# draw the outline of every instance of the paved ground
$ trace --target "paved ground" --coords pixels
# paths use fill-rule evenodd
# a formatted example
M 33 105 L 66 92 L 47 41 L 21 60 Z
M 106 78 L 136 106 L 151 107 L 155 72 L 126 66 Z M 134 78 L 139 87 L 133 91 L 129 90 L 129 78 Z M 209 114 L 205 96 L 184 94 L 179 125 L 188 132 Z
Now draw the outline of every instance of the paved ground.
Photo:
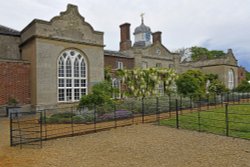
M 82 136 L 59 139 L 44 142 L 42 149 L 36 148 L 23 148 L 22 150 L 17 147 L 9 147 L 9 123 L 7 119 L 0 118 L 0 166 L 3 167 L 87 167 L 146 167 L 190 167 L 250 167 L 250 141 L 196 132 L 193 131 L 179 130 L 147 124 L 143 124 L 124 127 Z

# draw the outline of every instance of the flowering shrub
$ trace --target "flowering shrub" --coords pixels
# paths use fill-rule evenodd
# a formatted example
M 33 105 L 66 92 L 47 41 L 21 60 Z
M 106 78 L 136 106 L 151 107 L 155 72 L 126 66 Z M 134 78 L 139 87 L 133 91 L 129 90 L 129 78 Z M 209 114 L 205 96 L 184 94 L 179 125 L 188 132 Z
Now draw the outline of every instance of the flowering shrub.
M 127 118 L 132 117 L 132 113 L 131 111 L 123 110 L 117 110 L 117 111 L 110 113 L 108 113 L 104 114 L 99 117 L 98 118 L 99 122 L 100 121 L 112 120 L 116 118 L 117 119 L 123 119 Z

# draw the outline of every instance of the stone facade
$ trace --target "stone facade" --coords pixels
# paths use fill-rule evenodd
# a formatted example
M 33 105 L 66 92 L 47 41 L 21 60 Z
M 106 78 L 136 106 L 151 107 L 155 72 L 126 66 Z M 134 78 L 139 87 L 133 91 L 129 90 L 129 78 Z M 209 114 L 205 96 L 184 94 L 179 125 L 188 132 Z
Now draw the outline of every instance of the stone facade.
M 49 22 L 38 20 L 32 21 L 21 33 L 21 38 L 22 42 L 21 47 L 23 59 L 31 62 L 31 67 L 32 71 L 31 76 L 31 100 L 32 98 L 31 104 L 37 108 L 42 108 L 42 106 L 54 106 L 63 105 L 63 103 L 58 103 L 57 73 L 58 63 L 58 58 L 62 52 L 68 49 L 72 49 L 78 51 L 84 56 L 87 61 L 88 81 L 88 91 L 90 91 L 91 86 L 103 80 L 104 76 L 103 68 L 104 66 L 103 54 L 104 56 L 103 46 L 103 33 L 94 30 L 84 19 L 78 12 L 77 6 L 69 5 L 65 12 L 61 12 L 60 16 L 55 17 Z
M 0 34 L 0 59 L 13 60 L 20 60 L 21 57 L 20 56 L 19 46 L 21 41 L 20 40 L 20 36 L 16 35 L 2 34 Z
M 185 61 L 179 64 L 178 68 L 178 72 L 181 73 L 191 69 L 197 69 L 205 73 L 206 74 L 212 73 L 213 74 L 217 74 L 219 79 L 220 80 L 224 83 L 227 88 L 229 79 L 228 73 L 231 69 L 233 71 L 234 77 L 234 87 L 237 87 L 238 85 L 238 71 L 239 67 L 238 66 L 237 61 L 231 49 L 229 49 L 225 56 L 221 57 L 222 58 L 208 59 L 205 57 L 202 59 L 198 61 L 193 61 L 185 62 Z

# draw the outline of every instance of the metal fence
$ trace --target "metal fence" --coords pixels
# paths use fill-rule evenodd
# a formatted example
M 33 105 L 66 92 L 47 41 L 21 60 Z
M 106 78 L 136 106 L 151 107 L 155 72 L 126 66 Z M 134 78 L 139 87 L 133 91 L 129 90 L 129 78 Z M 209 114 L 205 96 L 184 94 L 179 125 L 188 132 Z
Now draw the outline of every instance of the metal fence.
M 216 95 L 201 97 L 202 96 L 191 97 L 169 96 L 153 97 L 138 99 L 131 98 L 121 101 L 114 105 L 110 105 L 86 106 L 82 108 L 73 107 L 67 108 L 44 109 L 40 111 L 32 112 L 10 113 L 10 146 L 23 145 L 37 145 L 42 147 L 42 141 L 56 138 L 86 134 L 117 127 L 126 126 L 134 124 L 155 122 L 154 123 L 162 124 L 160 120 L 174 118 L 175 122 L 174 126 L 179 127 L 185 126 L 178 118 L 186 116 L 191 113 L 197 113 L 199 120 L 203 119 L 198 115 L 203 111 L 212 111 L 211 109 L 221 108 L 224 102 L 232 104 L 237 104 L 248 103 L 250 100 L 250 94 L 242 94 L 236 93 L 232 94 L 226 93 L 227 94 Z M 198 128 L 202 131 L 201 121 L 198 124 Z
M 201 101 L 198 108 L 196 108 L 196 112 L 189 112 L 183 113 L 177 106 L 175 113 L 175 117 L 171 118 L 171 119 L 159 121 L 161 125 L 166 125 L 178 128 L 200 131 L 198 132 L 206 132 L 233 137 L 246 139 L 250 140 L 250 104 L 242 104 L 224 103 L 224 107 L 216 108 L 208 108 L 201 105 Z M 175 102 L 178 103 L 178 100 Z

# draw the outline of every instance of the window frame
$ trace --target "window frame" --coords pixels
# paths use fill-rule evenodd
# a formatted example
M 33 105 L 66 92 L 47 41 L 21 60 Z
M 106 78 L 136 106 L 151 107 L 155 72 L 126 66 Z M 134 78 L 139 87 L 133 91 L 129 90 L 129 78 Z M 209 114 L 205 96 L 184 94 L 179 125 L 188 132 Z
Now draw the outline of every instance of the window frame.
M 121 71 L 124 67 L 124 65 L 122 61 L 116 61 L 116 69 L 121 69 Z
M 231 90 L 235 87 L 235 78 L 233 69 L 230 69 L 228 72 L 228 89 Z
M 86 60 L 85 55 L 78 51 L 73 49 L 67 49 L 62 52 L 59 56 L 57 60 L 57 102 L 61 103 L 70 102 L 76 102 L 80 100 L 81 96 L 89 94 L 88 93 L 88 64 Z M 70 61 L 70 69 L 68 69 L 69 65 L 69 59 Z M 76 64 L 76 60 L 77 62 L 79 64 Z M 76 69 L 76 65 L 77 67 L 79 69 Z M 77 75 L 74 73 L 77 72 Z M 63 69 L 61 68 L 63 65 Z M 70 74 L 66 74 L 69 73 L 70 71 Z M 63 75 L 60 74 L 63 73 Z

